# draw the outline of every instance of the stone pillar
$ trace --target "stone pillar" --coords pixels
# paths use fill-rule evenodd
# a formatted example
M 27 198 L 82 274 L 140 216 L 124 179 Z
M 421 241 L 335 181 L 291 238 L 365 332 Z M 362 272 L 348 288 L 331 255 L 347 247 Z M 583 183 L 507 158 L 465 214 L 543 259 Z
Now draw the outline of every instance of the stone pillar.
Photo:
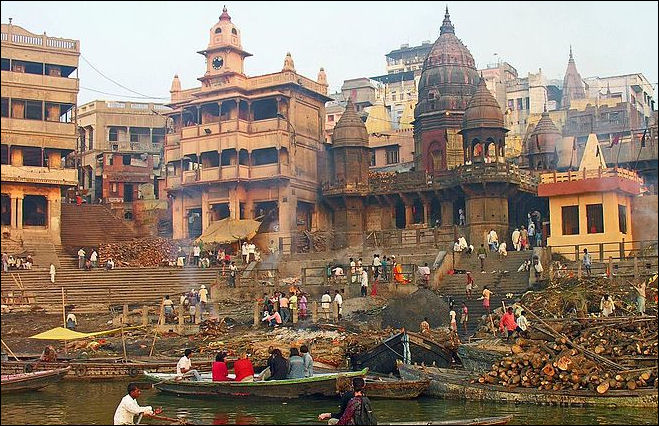
M 184 307 L 183 305 L 179 305 L 178 310 L 178 324 L 181 326 L 183 326 L 185 322 L 185 312 Z
M 414 223 L 413 212 L 412 210 L 413 206 L 412 204 L 405 204 L 405 227 L 408 228 Z
M 202 232 L 207 229 L 210 223 L 210 218 L 209 211 L 210 207 L 208 201 L 208 191 L 202 189 L 201 196 L 201 212 L 202 228 Z
M 142 309 L 142 326 L 147 326 L 149 322 L 148 321 L 148 309 L 149 309 L 147 305 L 144 305 Z
M 49 151 L 48 154 L 48 164 L 49 168 L 54 169 L 52 168 L 58 169 L 62 168 L 61 157 L 61 153 L 58 151 Z
M 128 324 L 129 320 L 129 315 L 128 304 L 124 304 L 123 306 L 122 319 L 122 323 L 124 324 Z
M 260 303 L 261 302 L 257 301 L 254 303 L 253 318 L 253 327 L 257 329 L 261 321 L 260 310 Z
M 440 220 L 442 226 L 450 226 L 454 224 L 454 208 L 453 201 L 441 201 L 440 206 Z
M 424 224 L 433 226 L 432 225 L 430 222 L 430 212 L 431 214 L 430 207 L 430 203 L 427 202 L 423 204 L 424 214 Z
M 313 301 L 312 304 L 312 321 L 313 323 L 317 323 L 318 321 L 318 303 L 317 301 Z
M 297 324 L 298 322 L 298 312 L 297 308 L 293 308 L 292 310 L 291 308 L 292 314 L 292 320 L 293 324 Z
M 336 302 L 332 302 L 331 307 L 331 319 L 335 321 L 338 321 L 338 310 L 339 312 L 338 303 Z
M 53 210 L 53 201 L 49 196 L 47 199 L 46 221 L 47 228 L 51 230 L 53 229 L 53 223 L 51 223 L 51 219 L 54 219 Z
M 159 320 L 158 324 L 161 325 L 165 324 L 164 306 L 163 302 L 161 302 L 159 314 Z
M 23 228 L 23 201 L 24 197 L 23 194 L 22 194 L 17 197 L 16 201 L 16 228 L 21 229 Z
M 18 227 L 18 209 L 17 211 L 18 198 L 12 195 L 10 195 L 10 208 L 11 216 L 10 225 L 13 229 Z

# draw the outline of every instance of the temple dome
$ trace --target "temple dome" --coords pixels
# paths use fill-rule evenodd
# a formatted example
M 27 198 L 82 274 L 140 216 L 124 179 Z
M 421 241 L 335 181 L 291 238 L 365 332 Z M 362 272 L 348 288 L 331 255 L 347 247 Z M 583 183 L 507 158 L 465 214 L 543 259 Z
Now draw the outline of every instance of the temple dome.
M 476 92 L 470 100 L 464 114 L 462 126 L 463 130 L 467 129 L 482 128 L 504 128 L 503 114 L 498 103 L 487 88 L 485 82 L 482 78 L 478 85 Z
M 334 128 L 332 138 L 333 147 L 352 146 L 368 146 L 368 135 L 365 124 L 356 112 L 351 98 L 349 98 L 344 112 Z
M 435 42 L 424 62 L 419 82 L 417 115 L 428 112 L 447 110 L 457 110 L 461 111 L 466 108 L 468 101 L 475 91 L 477 83 L 479 78 L 473 57 L 467 48 L 455 35 L 454 27 L 451 22 L 447 7 L 444 21 L 440 29 L 440 36 Z
M 555 125 L 547 112 L 543 112 L 541 118 L 536 125 L 527 142 L 527 150 L 529 154 L 553 153 L 562 141 L 562 137 L 561 133 Z

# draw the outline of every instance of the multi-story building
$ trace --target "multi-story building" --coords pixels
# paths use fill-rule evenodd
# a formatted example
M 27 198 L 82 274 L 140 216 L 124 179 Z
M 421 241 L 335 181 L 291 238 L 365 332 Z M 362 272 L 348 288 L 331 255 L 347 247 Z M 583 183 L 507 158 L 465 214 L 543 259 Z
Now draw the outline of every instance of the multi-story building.
M 79 173 L 80 185 L 87 194 L 89 202 L 101 201 L 112 204 L 130 202 L 134 200 L 160 198 L 165 189 L 160 184 L 161 172 L 164 168 L 164 143 L 166 131 L 166 114 L 170 109 L 161 104 L 96 100 L 80 106 L 77 111 L 79 131 L 80 156 Z
M 654 93 L 653 86 L 642 73 L 635 73 L 623 75 L 604 77 L 593 77 L 585 78 L 586 88 L 586 97 L 590 99 L 612 98 L 616 98 L 621 102 L 628 102 L 640 112 L 643 116 L 645 125 L 649 123 L 654 107 Z
M 324 225 L 318 198 L 319 174 L 324 174 L 325 102 L 329 101 L 326 76 L 321 68 L 317 81 L 297 74 L 291 54 L 286 56 L 282 71 L 254 77 L 247 77 L 243 70 L 244 59 L 252 55 L 242 48 L 240 32 L 224 8 L 219 20 L 210 30 L 210 39 L 207 48 L 198 52 L 206 58 L 207 66 L 199 87 L 183 90 L 177 77 L 173 81 L 171 91 L 171 112 L 167 113 L 173 120 L 173 132 L 166 135 L 165 159 L 167 166 L 167 190 L 172 200 L 173 238 L 197 237 L 214 221 L 229 217 L 236 219 L 262 219 L 260 234 L 275 241 L 298 230 L 310 230 Z
M 387 74 L 394 74 L 412 71 L 421 71 L 423 64 L 423 62 L 432 48 L 432 43 L 429 41 L 423 41 L 421 45 L 410 47 L 409 44 L 402 44 L 399 49 L 393 50 L 385 55 L 386 61 L 386 68 Z
M 61 202 L 67 189 L 75 188 L 78 182 L 74 162 L 66 160 L 68 155 L 75 151 L 77 134 L 74 113 L 79 87 L 77 72 L 80 49 L 79 41 L 32 33 L 12 23 L 2 24 L 1 29 L 1 116 L 1 148 L 2 214 L 3 238 L 22 239 L 45 239 L 60 244 L 60 228 Z

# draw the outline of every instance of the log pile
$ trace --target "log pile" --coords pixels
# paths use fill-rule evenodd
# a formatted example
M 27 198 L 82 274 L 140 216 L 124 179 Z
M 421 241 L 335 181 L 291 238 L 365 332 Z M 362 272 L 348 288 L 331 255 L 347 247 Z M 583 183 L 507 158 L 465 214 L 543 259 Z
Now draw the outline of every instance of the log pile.
M 332 248 L 331 246 L 329 237 L 331 233 L 326 231 L 316 231 L 314 232 L 304 231 L 304 234 L 306 237 L 307 242 L 305 246 L 307 250 L 305 251 L 316 252 L 324 252 Z
M 498 363 L 493 364 L 491 370 L 472 382 L 501 385 L 512 388 L 521 387 L 555 391 L 570 390 L 589 390 L 602 394 L 610 390 L 648 388 L 657 387 L 657 370 L 649 367 L 647 370 L 613 371 L 596 362 L 591 360 L 580 354 L 578 350 L 569 348 L 561 339 L 546 344 L 524 339 L 518 339 L 516 344 L 512 346 L 512 354 L 504 358 Z
M 224 318 L 222 319 L 212 318 L 207 320 L 202 321 L 199 325 L 199 331 L 198 336 L 202 338 L 209 337 L 218 337 L 226 334 L 227 329 L 227 325 Z
M 158 238 L 148 237 L 124 242 L 103 244 L 99 248 L 99 261 L 100 265 L 104 265 L 108 258 L 113 258 L 116 267 L 123 266 L 137 266 L 142 267 L 162 265 L 164 263 L 175 260 L 179 247 L 174 241 L 164 238 Z

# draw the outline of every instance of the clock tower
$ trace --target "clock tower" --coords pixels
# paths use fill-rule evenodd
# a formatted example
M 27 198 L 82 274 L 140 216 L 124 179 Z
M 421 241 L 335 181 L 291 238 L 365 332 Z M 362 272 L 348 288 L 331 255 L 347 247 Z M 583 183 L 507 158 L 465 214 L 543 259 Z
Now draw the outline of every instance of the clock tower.
M 210 39 L 207 49 L 198 52 L 206 57 L 207 69 L 203 77 L 198 78 L 202 83 L 202 89 L 228 84 L 235 77 L 245 77 L 243 65 L 244 59 L 252 55 L 242 49 L 240 32 L 231 21 L 226 7 L 224 7 L 218 22 L 210 29 Z

